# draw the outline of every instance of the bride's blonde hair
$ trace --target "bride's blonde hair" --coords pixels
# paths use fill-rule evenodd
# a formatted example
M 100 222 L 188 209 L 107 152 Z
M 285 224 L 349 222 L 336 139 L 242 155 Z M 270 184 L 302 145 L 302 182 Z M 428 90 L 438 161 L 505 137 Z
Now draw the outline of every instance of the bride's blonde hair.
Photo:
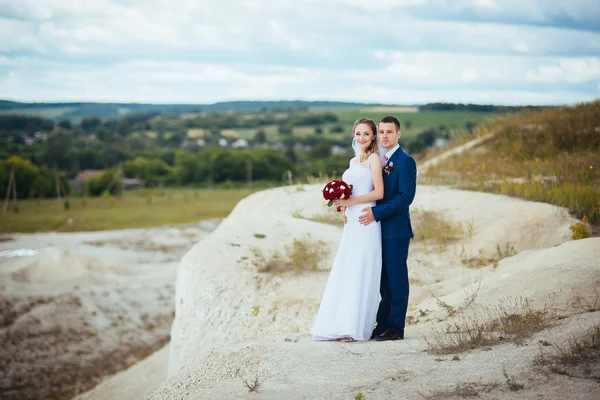
M 377 154 L 379 153 L 378 149 L 377 140 L 377 127 L 375 123 L 372 119 L 368 118 L 361 118 L 354 122 L 352 134 L 354 138 L 354 136 L 356 127 L 360 124 L 364 124 L 368 125 L 371 130 L 373 134 L 373 140 L 369 146 L 359 157 L 358 162 L 361 163 L 367 160 L 371 154 L 375 153 Z

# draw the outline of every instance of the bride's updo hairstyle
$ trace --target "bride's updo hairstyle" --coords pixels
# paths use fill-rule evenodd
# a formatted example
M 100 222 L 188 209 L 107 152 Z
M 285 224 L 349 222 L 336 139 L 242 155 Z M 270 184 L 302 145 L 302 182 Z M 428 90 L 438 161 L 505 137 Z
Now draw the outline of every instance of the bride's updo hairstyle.
M 354 123 L 353 128 L 352 134 L 354 138 L 354 136 L 356 127 L 360 124 L 364 124 L 368 125 L 372 132 L 373 136 L 373 140 L 369 146 L 360 156 L 358 160 L 359 164 L 365 162 L 371 154 L 376 153 L 378 154 L 377 135 L 377 126 L 373 120 L 369 118 L 361 118 Z

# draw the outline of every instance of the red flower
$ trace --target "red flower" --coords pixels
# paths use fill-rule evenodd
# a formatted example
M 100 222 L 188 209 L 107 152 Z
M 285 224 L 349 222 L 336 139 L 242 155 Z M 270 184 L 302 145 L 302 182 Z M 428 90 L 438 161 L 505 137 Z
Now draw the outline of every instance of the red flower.
M 384 167 L 384 172 L 385 172 L 389 175 L 393 170 L 393 162 L 390 162 L 389 164 Z
M 353 186 L 348 184 L 342 180 L 333 180 L 325 185 L 322 191 L 324 199 L 328 201 L 327 206 L 332 206 L 334 200 L 347 199 L 351 197 L 352 191 Z M 340 212 L 341 210 L 338 206 L 336 211 Z

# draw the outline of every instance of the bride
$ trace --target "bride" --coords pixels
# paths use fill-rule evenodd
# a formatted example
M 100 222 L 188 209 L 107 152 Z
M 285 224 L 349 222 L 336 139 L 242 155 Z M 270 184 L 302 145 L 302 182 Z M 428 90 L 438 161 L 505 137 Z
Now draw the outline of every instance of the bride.
M 342 178 L 346 183 L 353 185 L 353 193 L 350 199 L 335 202 L 335 205 L 345 207 L 347 222 L 344 227 L 341 240 L 325 289 L 318 313 L 311 332 L 314 340 L 364 341 L 370 340 L 375 323 L 379 299 L 379 293 L 382 263 L 382 244 L 380 222 L 375 222 L 364 226 L 359 223 L 358 219 L 365 207 L 375 206 L 375 202 L 383 197 L 384 193 L 382 170 L 382 158 L 385 152 L 379 150 L 380 146 L 377 139 L 377 127 L 372 119 L 362 118 L 354 123 L 353 134 L 353 146 L 356 157 L 351 159 L 349 168 L 343 173 Z

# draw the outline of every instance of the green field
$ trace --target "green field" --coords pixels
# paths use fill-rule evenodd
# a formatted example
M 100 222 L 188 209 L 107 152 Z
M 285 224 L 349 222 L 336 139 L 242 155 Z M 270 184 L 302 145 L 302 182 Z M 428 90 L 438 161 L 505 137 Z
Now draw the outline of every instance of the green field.
M 367 109 L 339 109 L 333 111 L 338 117 L 343 125 L 351 125 L 358 119 L 362 117 L 372 118 L 376 123 L 385 116 L 391 115 L 395 117 L 400 121 L 402 129 L 404 133 L 420 132 L 427 129 L 444 125 L 451 129 L 463 129 L 466 122 L 470 121 L 479 124 L 489 121 L 499 115 L 498 113 L 468 112 L 470 111 L 429 111 L 407 112 L 390 112 L 370 111 Z M 406 129 L 406 121 L 410 121 L 411 125 L 411 129 Z
M 47 108 L 32 108 L 14 109 L 0 110 L 0 115 L 24 115 L 32 117 L 38 117 L 50 119 L 55 119 L 74 110 L 74 108 L 68 107 L 49 107 Z
M 323 133 L 320 137 L 331 139 L 341 139 L 350 136 L 353 123 L 361 117 L 368 117 L 377 122 L 385 116 L 392 115 L 399 119 L 404 139 L 411 139 L 419 133 L 431 128 L 437 128 L 443 125 L 453 132 L 457 132 L 466 129 L 466 123 L 471 122 L 477 124 L 481 124 L 491 121 L 500 114 L 494 113 L 459 111 L 429 111 L 407 112 L 389 112 L 371 111 L 367 109 L 350 109 L 346 108 L 334 109 L 322 108 L 311 110 L 315 112 L 333 112 L 339 119 L 338 123 L 322 125 Z M 273 142 L 282 140 L 286 137 L 278 134 L 277 125 L 262 126 L 268 141 Z M 295 137 L 306 137 L 315 135 L 315 126 L 295 126 L 292 131 Z M 260 128 L 250 129 L 233 129 L 243 138 L 250 140 L 255 136 Z M 344 128 L 344 132 L 338 133 L 332 133 L 330 129 L 339 124 Z
M 248 189 L 232 189 L 228 190 L 206 189 L 143 189 L 145 190 L 127 192 L 122 196 L 109 199 L 100 197 L 94 198 L 70 198 L 70 210 L 64 211 L 64 202 L 56 199 L 40 200 L 26 200 L 18 202 L 19 213 L 0 211 L 0 233 L 57 231 L 61 232 L 78 231 L 91 231 L 115 229 L 143 228 L 171 224 L 188 223 L 206 219 L 226 217 L 239 201 L 255 191 Z

